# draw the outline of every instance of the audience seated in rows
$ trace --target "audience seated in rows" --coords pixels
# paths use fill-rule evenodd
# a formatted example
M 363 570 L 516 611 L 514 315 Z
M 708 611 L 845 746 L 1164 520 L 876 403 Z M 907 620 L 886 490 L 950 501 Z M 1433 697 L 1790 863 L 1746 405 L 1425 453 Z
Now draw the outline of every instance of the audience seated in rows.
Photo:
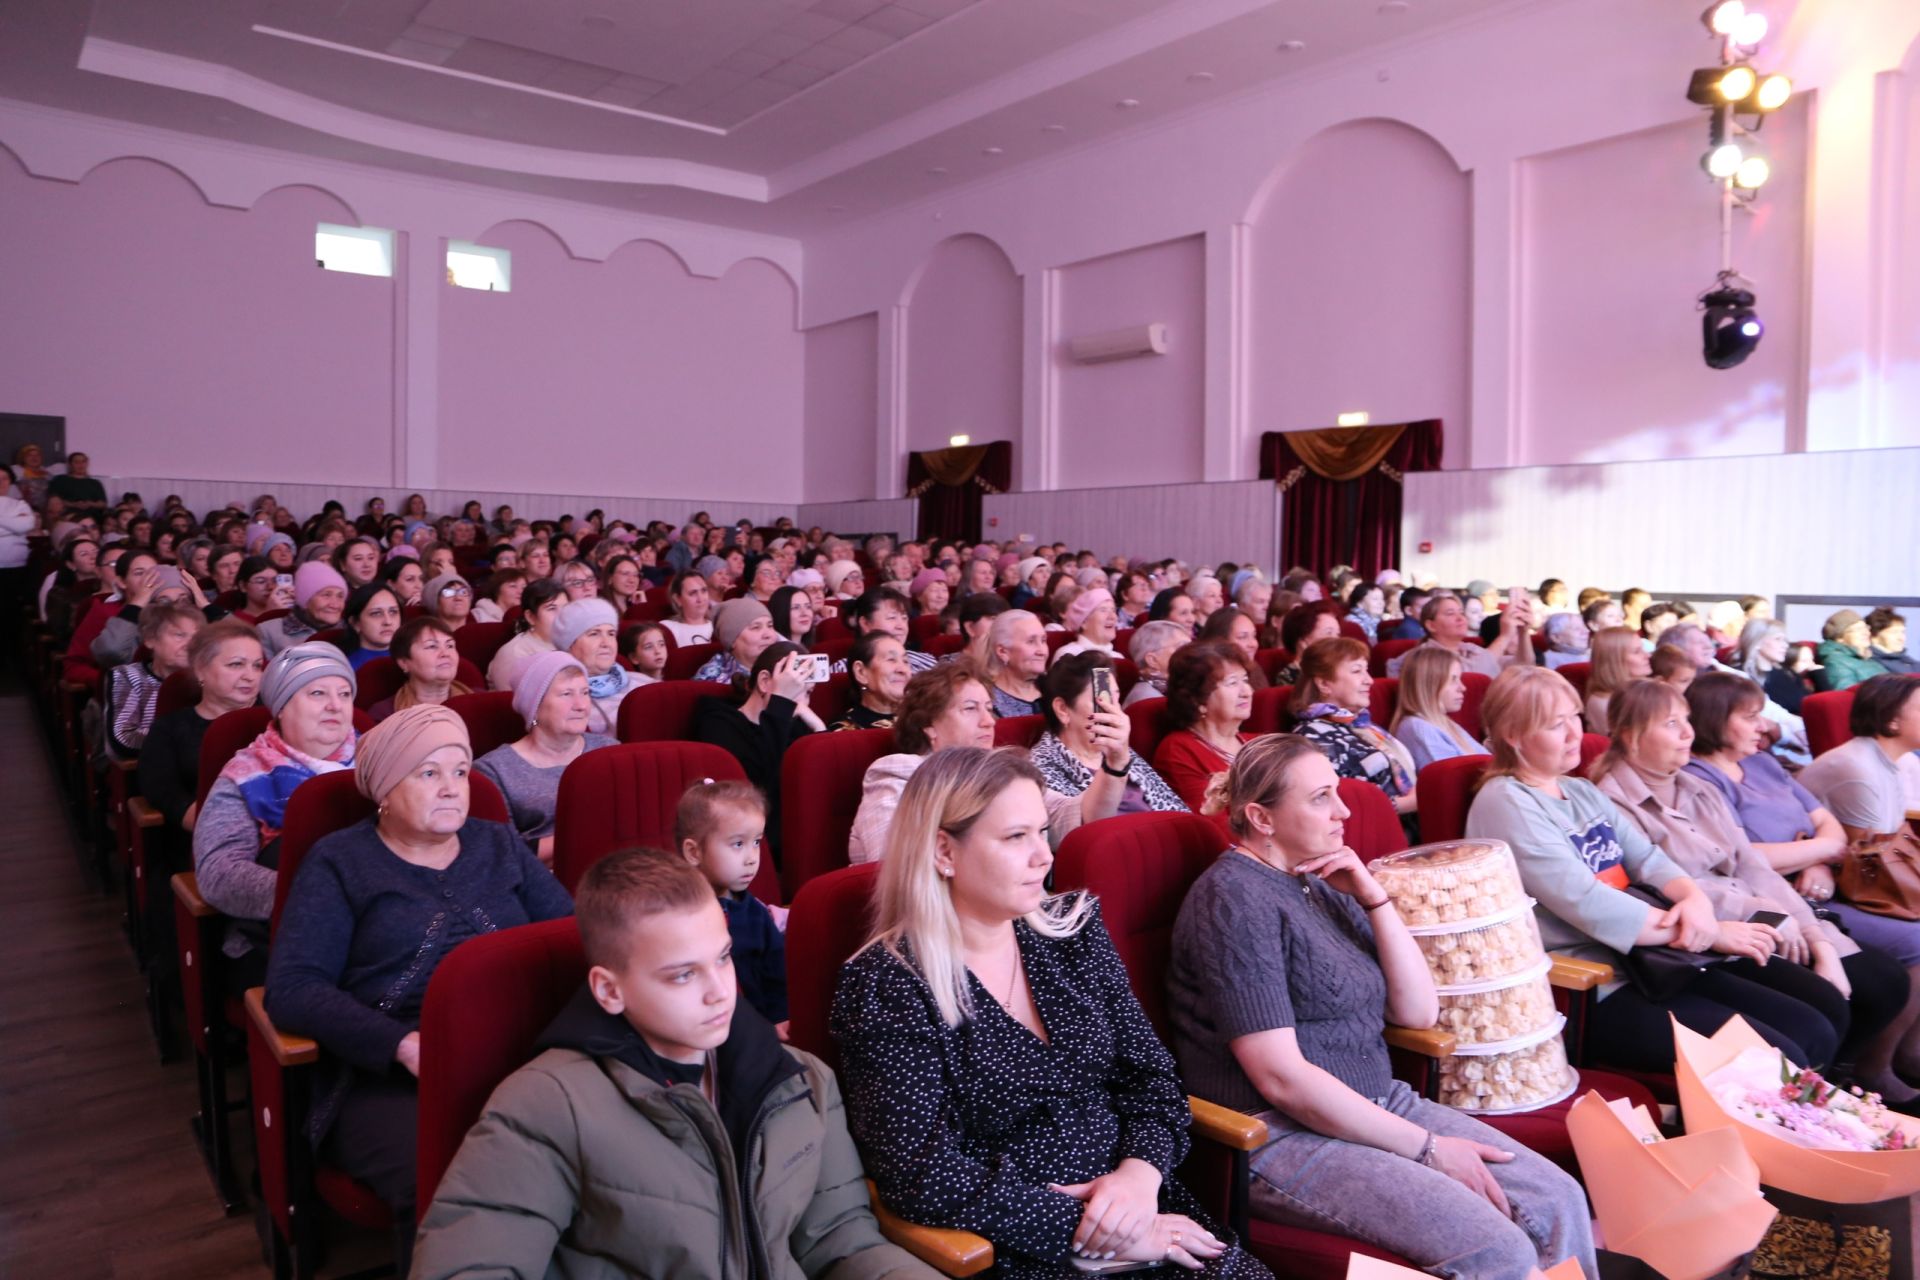
M 558 581 L 542 576 L 531 581 L 523 594 L 522 607 L 514 635 L 497 650 L 488 666 L 486 678 L 490 690 L 511 691 L 516 687 L 519 671 L 528 658 L 557 649 L 555 634 L 561 612 L 570 601 Z
M 1253 692 L 1266 684 L 1256 665 L 1238 647 L 1219 641 L 1193 642 L 1175 652 L 1170 666 L 1163 722 L 1167 729 L 1156 750 L 1153 767 L 1191 811 L 1201 812 L 1211 778 L 1230 767 L 1242 746 L 1255 736 L 1240 729 L 1252 712 Z
M 1397 705 L 1389 733 L 1403 744 L 1411 759 L 1415 774 L 1435 761 L 1486 753 L 1486 748 L 1451 717 L 1465 706 L 1464 668 L 1457 654 L 1438 646 L 1421 646 L 1408 653 L 1398 678 Z
M 1118 748 L 1108 749 L 1101 735 L 1103 728 L 1119 729 L 1127 722 L 1117 699 L 1117 682 L 1112 681 L 1112 668 L 1104 652 L 1086 651 L 1057 660 L 1046 676 L 1043 712 L 1048 728 L 1032 748 L 1030 757 L 1049 791 L 1074 797 L 1084 794 L 1092 784 L 1096 770 L 1113 777 L 1124 777 L 1124 790 L 1115 812 L 1187 811 L 1188 806 L 1129 745 L 1124 765 L 1111 758 L 1121 754 Z M 1096 705 L 1095 671 L 1105 671 L 1113 697 Z
M 1314 744 L 1329 759 L 1338 776 L 1365 780 L 1385 791 L 1412 836 L 1417 833 L 1414 779 L 1417 768 L 1413 756 L 1392 733 L 1372 723 L 1369 709 L 1372 684 L 1367 645 L 1357 640 L 1343 636 L 1315 641 L 1302 656 L 1300 681 L 1293 688 L 1289 706 L 1298 734 Z

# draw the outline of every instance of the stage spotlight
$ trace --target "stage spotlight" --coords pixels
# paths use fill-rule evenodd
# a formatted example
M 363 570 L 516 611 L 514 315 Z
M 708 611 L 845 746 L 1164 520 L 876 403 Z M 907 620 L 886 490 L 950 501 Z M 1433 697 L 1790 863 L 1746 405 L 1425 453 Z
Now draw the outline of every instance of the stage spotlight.
M 1745 158 L 1739 144 L 1725 143 L 1713 148 L 1703 156 L 1702 166 L 1709 175 L 1718 180 L 1725 180 L 1736 176 Z
M 1703 21 L 1710 31 L 1720 36 L 1734 36 L 1747 13 L 1743 0 L 1723 0 L 1708 8 L 1703 15 Z
M 1764 326 L 1754 309 L 1755 298 L 1752 292 L 1724 284 L 1699 298 L 1703 311 L 1703 358 L 1710 368 L 1729 369 L 1742 363 L 1756 348 L 1764 332 Z
M 1755 93 L 1759 78 L 1751 68 L 1742 63 L 1729 67 L 1700 68 L 1693 72 L 1687 93 L 1688 99 L 1699 105 L 1711 107 L 1740 103 Z
M 1770 176 L 1770 165 L 1764 157 L 1759 155 L 1749 155 L 1741 161 L 1733 175 L 1735 186 L 1746 191 L 1753 191 L 1764 185 Z
M 1769 74 L 1759 81 L 1757 88 L 1751 96 L 1752 106 L 1760 112 L 1772 112 L 1785 104 L 1791 96 L 1792 86 L 1788 77 L 1780 74 Z
M 1756 12 L 1743 14 L 1731 36 L 1736 44 L 1748 49 L 1756 48 L 1764 41 L 1770 26 L 1764 15 Z

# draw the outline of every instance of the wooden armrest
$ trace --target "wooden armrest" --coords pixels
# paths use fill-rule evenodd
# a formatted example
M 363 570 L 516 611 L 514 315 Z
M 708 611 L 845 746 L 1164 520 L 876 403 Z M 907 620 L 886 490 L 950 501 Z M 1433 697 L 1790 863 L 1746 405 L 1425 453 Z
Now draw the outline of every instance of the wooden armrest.
M 1192 1130 L 1195 1134 L 1233 1150 L 1252 1151 L 1264 1146 L 1268 1139 L 1268 1129 L 1265 1123 L 1257 1118 L 1190 1095 L 1188 1101 L 1192 1116 Z
M 1385 1040 L 1390 1047 L 1397 1048 L 1425 1057 L 1437 1059 L 1452 1056 L 1458 1041 L 1453 1034 L 1436 1028 L 1418 1029 L 1389 1024 L 1385 1030 Z
M 948 1276 L 959 1278 L 977 1275 L 992 1266 L 994 1258 L 993 1246 L 985 1238 L 966 1231 L 925 1226 L 908 1222 L 884 1206 L 871 1179 L 867 1183 L 873 1211 L 882 1233 L 887 1239 Z M 249 1007 L 255 993 L 249 992 Z
M 1605 962 L 1583 960 L 1554 953 L 1551 957 L 1552 966 L 1549 976 L 1551 985 L 1565 990 L 1578 991 L 1594 990 L 1614 980 L 1614 968 Z
M 192 872 L 174 874 L 171 881 L 175 897 L 186 907 L 191 915 L 197 918 L 215 917 L 222 914 L 204 900 L 197 890 L 197 879 Z
M 283 1069 L 317 1062 L 319 1054 L 317 1042 L 307 1038 L 281 1033 L 274 1025 L 264 1007 L 264 987 L 249 988 L 245 995 L 245 1006 L 248 1018 L 269 1048 L 277 1064 Z
M 164 816 L 144 798 L 139 796 L 129 797 L 127 808 L 129 816 L 135 826 L 143 828 L 157 828 L 164 825 Z

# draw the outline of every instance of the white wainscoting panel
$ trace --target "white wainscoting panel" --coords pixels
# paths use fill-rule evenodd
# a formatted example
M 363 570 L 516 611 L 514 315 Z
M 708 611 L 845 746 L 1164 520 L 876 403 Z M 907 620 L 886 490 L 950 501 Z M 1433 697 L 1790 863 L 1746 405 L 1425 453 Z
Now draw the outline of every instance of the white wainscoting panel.
M 801 504 L 794 519 L 803 529 L 816 525 L 830 531 L 849 533 L 893 533 L 898 540 L 910 540 L 916 536 L 919 502 L 915 499 L 895 499 L 846 501 Z
M 1504 585 L 1535 585 L 1548 576 L 1561 577 L 1574 589 L 1597 584 L 1615 593 L 1633 584 L 1660 593 L 1691 593 L 1696 603 L 1748 593 L 1822 596 L 1911 597 L 1920 593 L 1920 449 L 1912 448 L 1485 470 L 1439 471 L 1407 475 L 1403 516 L 1403 572 L 1429 572 L 1448 585 L 1483 577 Z
M 578 517 L 597 507 L 609 515 L 643 524 L 655 519 L 681 525 L 696 511 L 706 510 L 716 523 L 729 523 L 743 517 L 769 524 L 778 516 L 795 514 L 793 506 L 704 497 L 664 498 L 586 494 L 577 496 L 510 492 L 430 489 L 417 491 L 426 499 L 429 511 L 437 515 L 455 513 L 470 499 L 480 500 L 490 520 L 497 505 L 510 504 L 518 518 L 551 519 L 567 512 Z M 249 506 L 258 495 L 268 494 L 304 519 L 330 499 L 340 500 L 352 518 L 362 514 L 365 502 L 376 496 L 386 499 L 388 511 L 397 513 L 412 490 L 337 484 L 304 484 L 264 481 L 201 480 L 182 478 L 113 477 L 102 480 L 114 501 L 125 491 L 139 492 L 150 509 L 157 509 L 167 494 L 179 494 L 189 509 L 199 514 L 229 503 Z
M 1025 533 L 1045 542 L 1063 541 L 1075 549 L 1091 549 L 1104 560 L 1116 554 L 1153 559 L 1176 557 L 1192 565 L 1228 562 L 1259 564 L 1272 576 L 1278 569 L 1280 494 L 1270 479 L 987 495 L 983 505 L 986 537 L 1001 542 Z

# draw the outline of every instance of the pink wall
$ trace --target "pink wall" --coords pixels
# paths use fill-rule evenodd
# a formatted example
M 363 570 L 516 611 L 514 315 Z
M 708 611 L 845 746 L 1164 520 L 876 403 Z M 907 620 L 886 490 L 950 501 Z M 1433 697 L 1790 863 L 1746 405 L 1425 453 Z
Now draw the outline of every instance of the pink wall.
M 687 487 L 679 477 L 700 476 L 700 486 L 751 501 L 797 501 L 801 494 L 804 341 L 795 327 L 794 287 L 780 270 L 758 260 L 743 261 L 718 280 L 690 277 L 672 253 L 651 241 L 630 242 L 602 263 L 573 259 L 553 236 L 532 224 L 513 222 L 492 229 L 480 242 L 512 251 L 512 292 L 501 294 L 446 287 L 441 294 L 439 411 L 441 484 L 453 487 L 497 485 L 506 458 L 518 485 L 565 494 L 590 488 L 647 492 Z
M 1362 120 L 1332 128 L 1311 139 L 1286 160 L 1255 214 L 1246 280 L 1251 316 L 1247 353 L 1253 438 L 1241 450 L 1255 451 L 1259 432 L 1331 427 L 1341 411 L 1366 411 L 1376 424 L 1442 418 L 1452 439 L 1467 426 L 1470 307 L 1469 229 L 1471 182 L 1438 144 L 1412 127 L 1385 120 Z
M 874 499 L 877 408 L 878 349 L 877 316 L 868 314 L 805 332 L 805 493 L 809 502 Z
M 1766 333 L 1753 356 L 1733 370 L 1710 370 L 1701 358 L 1701 319 L 1693 300 L 1713 283 L 1719 264 L 1717 192 L 1697 163 L 1707 144 L 1703 120 L 1643 132 L 1531 159 L 1523 167 L 1521 194 L 1524 251 L 1520 341 L 1520 463 L 1531 464 L 1782 452 L 1789 446 L 1800 356 L 1806 160 L 1804 101 L 1797 100 L 1763 129 L 1774 172 L 1751 217 L 1735 214 L 1734 265 L 1753 282 Z
M 1058 488 L 1119 486 L 1149 478 L 1168 483 L 1199 480 L 1202 472 L 1202 426 L 1205 373 L 1205 238 L 1192 236 L 1072 265 L 1059 272 L 1058 332 L 1052 344 L 1057 373 Z M 1169 325 L 1169 353 L 1087 366 L 1073 361 L 1065 349 L 1071 338 L 1153 322 Z
M 1022 383 L 1023 285 L 1000 248 L 980 236 L 960 236 L 937 245 L 913 283 L 908 300 L 905 450 L 911 452 L 946 447 L 952 434 L 968 434 L 977 444 L 1002 439 L 1016 441 L 1014 468 L 1018 474 Z
M 393 301 L 392 280 L 323 272 L 312 265 L 316 221 L 354 221 L 342 204 L 309 187 L 286 188 L 267 194 L 250 212 L 211 208 L 188 181 L 160 163 L 130 158 L 97 167 L 78 185 L 29 177 L 8 153 L 0 153 L 0 409 L 67 416 L 69 448 L 91 452 L 102 474 L 187 474 L 226 479 L 291 474 L 346 483 L 385 479 L 390 461 Z
M 1886 399 L 1885 424 L 1905 424 L 1907 439 L 1920 440 L 1920 292 L 1913 283 L 1920 280 L 1920 40 L 1909 50 L 1899 83 L 1904 92 L 1896 100 L 1905 145 L 1896 157 L 1895 227 L 1891 240 L 1892 269 L 1884 274 L 1881 285 L 1887 292 Z M 1884 443 L 1906 443 L 1888 438 Z

